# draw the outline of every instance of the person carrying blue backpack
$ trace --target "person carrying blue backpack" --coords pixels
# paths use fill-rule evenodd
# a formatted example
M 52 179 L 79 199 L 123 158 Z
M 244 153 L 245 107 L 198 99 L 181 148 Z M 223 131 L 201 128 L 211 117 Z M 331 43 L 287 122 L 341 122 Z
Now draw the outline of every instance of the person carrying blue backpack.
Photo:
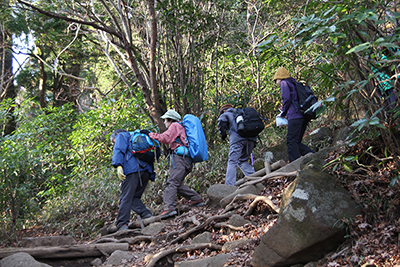
M 163 200 L 164 204 L 163 211 L 159 216 L 163 219 L 176 215 L 177 213 L 175 209 L 175 202 L 177 194 L 179 194 L 189 200 L 188 205 L 192 207 L 200 207 L 205 205 L 205 204 L 201 196 L 196 192 L 184 184 L 184 179 L 192 170 L 193 163 L 189 153 L 188 146 L 187 137 L 184 126 L 180 122 L 182 116 L 174 110 L 170 109 L 161 117 L 164 121 L 165 126 L 168 128 L 163 134 L 153 133 L 148 133 L 149 137 L 158 141 L 164 144 L 170 144 L 170 153 L 171 165 L 166 187 L 164 193 Z
M 130 213 L 131 209 L 134 211 L 144 219 L 152 217 L 152 214 L 149 209 L 145 206 L 141 200 L 141 197 L 150 179 L 154 181 L 155 178 L 154 165 L 140 160 L 131 153 L 132 149 L 131 134 L 123 129 L 117 129 L 110 135 L 110 141 L 114 144 L 113 149 L 112 164 L 117 170 L 118 177 L 121 181 L 121 191 L 118 215 L 116 224 L 118 231 L 127 230 L 130 219 Z

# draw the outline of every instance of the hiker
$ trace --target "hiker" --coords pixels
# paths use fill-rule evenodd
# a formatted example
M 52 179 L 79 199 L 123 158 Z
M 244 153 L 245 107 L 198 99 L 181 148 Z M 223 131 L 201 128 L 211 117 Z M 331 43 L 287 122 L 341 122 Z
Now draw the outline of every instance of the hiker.
M 376 79 L 375 86 L 378 88 L 377 93 L 379 97 L 383 99 L 383 106 L 385 111 L 389 111 L 396 106 L 396 91 L 394 87 L 400 75 L 397 75 L 397 78 L 394 74 L 391 78 L 390 68 L 386 67 L 375 68 L 374 66 L 371 66 L 371 69 L 374 74 L 376 74 Z M 382 62 L 389 60 L 385 54 L 382 53 L 378 55 L 378 61 Z M 395 50 L 391 49 L 387 51 L 398 52 L 400 51 L 397 49 Z M 378 49 L 382 50 L 382 47 L 378 47 Z
M 163 219 L 176 215 L 177 213 L 175 209 L 175 202 L 177 194 L 179 194 L 189 200 L 188 205 L 191 207 L 200 207 L 205 205 L 205 204 L 201 196 L 196 192 L 184 184 L 184 179 L 192 170 L 192 162 L 187 148 L 188 144 L 185 129 L 180 123 L 181 115 L 174 110 L 170 109 L 160 118 L 164 120 L 164 125 L 168 128 L 163 134 L 153 133 L 149 133 L 149 137 L 156 140 L 164 144 L 170 144 L 170 156 L 171 165 L 166 187 L 164 193 L 163 200 L 164 204 L 163 211 L 159 216 Z
M 226 174 L 225 179 L 225 184 L 230 185 L 236 185 L 236 170 L 238 166 L 246 176 L 247 176 L 255 172 L 251 165 L 248 162 L 253 149 L 256 145 L 256 137 L 243 137 L 238 134 L 238 129 L 237 124 L 235 118 L 236 109 L 230 104 L 224 104 L 220 109 L 218 121 L 219 134 L 224 141 L 229 133 L 229 144 L 230 150 L 228 156 L 228 161 Z
M 282 98 L 282 108 L 281 113 L 277 116 L 282 117 L 287 117 L 288 122 L 287 141 L 287 147 L 289 162 L 292 162 L 300 157 L 309 153 L 313 153 L 316 152 L 301 142 L 307 126 L 309 122 L 300 112 L 298 108 L 298 100 L 295 85 L 296 80 L 290 76 L 288 71 L 286 68 L 280 67 L 276 72 L 272 80 L 280 87 Z
M 112 164 L 117 170 L 118 177 L 121 181 L 121 191 L 118 215 L 116 224 L 117 228 L 117 231 L 127 230 L 130 219 L 130 211 L 131 209 L 143 219 L 152 217 L 152 213 L 146 207 L 141 200 L 141 197 L 147 185 L 149 180 L 154 180 L 155 176 L 153 164 L 149 164 L 136 158 L 130 151 L 132 151 L 132 145 L 130 133 L 123 129 L 117 129 L 111 134 L 110 139 L 114 145 L 113 149 Z

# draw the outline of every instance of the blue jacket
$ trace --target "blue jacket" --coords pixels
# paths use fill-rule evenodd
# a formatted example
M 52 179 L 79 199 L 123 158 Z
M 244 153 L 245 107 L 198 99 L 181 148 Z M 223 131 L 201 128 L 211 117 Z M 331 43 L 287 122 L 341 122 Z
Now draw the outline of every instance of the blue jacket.
M 116 135 L 113 151 L 112 164 L 115 167 L 122 166 L 125 176 L 139 171 L 148 171 L 151 175 L 150 180 L 155 180 L 154 164 L 149 164 L 136 158 L 131 152 L 132 148 L 131 136 L 129 132 L 121 132 Z
M 288 120 L 295 119 L 304 118 L 304 117 L 300 112 L 297 106 L 293 104 L 293 102 L 297 104 L 298 105 L 298 101 L 297 94 L 295 86 L 295 79 L 290 77 L 284 80 L 282 80 L 280 86 L 282 98 L 282 116 L 284 117 L 286 116 Z
M 219 131 L 224 131 L 223 127 L 221 127 L 224 123 L 227 124 L 229 131 L 229 143 L 230 145 L 240 141 L 247 140 L 251 140 L 256 141 L 257 139 L 256 137 L 248 138 L 243 137 L 238 134 L 237 124 L 235 120 L 235 116 L 236 110 L 235 108 L 228 108 L 224 113 L 219 116 L 218 121 Z

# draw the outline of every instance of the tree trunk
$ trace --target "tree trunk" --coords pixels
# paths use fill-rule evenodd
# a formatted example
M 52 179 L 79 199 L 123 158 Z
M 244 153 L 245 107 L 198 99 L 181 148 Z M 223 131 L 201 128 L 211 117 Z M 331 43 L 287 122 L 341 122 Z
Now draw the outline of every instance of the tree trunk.
M 13 83 L 12 57 L 12 53 L 11 49 L 12 45 L 12 37 L 10 33 L 5 29 L 4 25 L 5 24 L 1 25 L 0 40 L 0 69 L 1 73 L 0 80 L 0 101 L 4 100 L 9 99 L 14 103 L 16 95 L 15 91 L 15 87 Z M 14 106 L 10 106 L 7 110 L 7 119 L 4 124 L 2 128 L 3 135 L 7 135 L 11 134 L 15 131 L 16 127 L 16 123 L 14 115 Z

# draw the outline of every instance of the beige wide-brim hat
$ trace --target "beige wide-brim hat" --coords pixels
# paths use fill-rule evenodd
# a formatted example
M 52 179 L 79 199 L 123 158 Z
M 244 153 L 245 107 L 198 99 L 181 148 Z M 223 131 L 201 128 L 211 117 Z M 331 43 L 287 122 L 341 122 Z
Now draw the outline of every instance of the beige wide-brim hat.
M 174 110 L 170 109 L 171 110 L 168 110 L 165 114 L 161 116 L 161 119 L 165 119 L 167 118 L 178 121 L 181 119 L 181 115 Z

